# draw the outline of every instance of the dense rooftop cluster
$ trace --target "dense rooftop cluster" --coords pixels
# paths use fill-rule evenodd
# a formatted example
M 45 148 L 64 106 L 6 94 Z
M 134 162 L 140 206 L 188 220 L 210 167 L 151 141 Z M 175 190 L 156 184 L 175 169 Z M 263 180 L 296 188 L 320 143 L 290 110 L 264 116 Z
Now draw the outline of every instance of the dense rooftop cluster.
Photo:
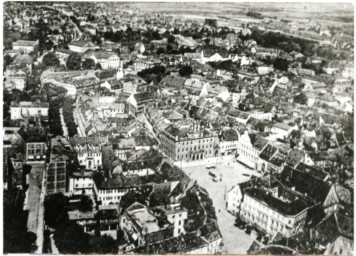
M 3 167 L 5 194 L 5 223 L 11 219 L 11 213 L 18 211 L 19 225 L 10 220 L 5 227 L 5 247 L 7 252 L 70 253 L 181 253 L 214 254 L 222 253 L 224 244 L 211 195 L 178 166 L 200 163 L 220 158 L 233 159 L 259 175 L 227 189 L 226 202 L 227 210 L 238 218 L 235 225 L 255 230 L 258 236 L 249 249 L 250 253 L 304 253 L 347 254 L 353 252 L 353 115 L 354 110 L 353 39 L 348 27 L 326 27 L 313 20 L 291 21 L 265 17 L 252 9 L 240 14 L 252 19 L 248 22 L 228 18 L 210 19 L 194 19 L 167 13 L 149 13 L 126 4 L 102 3 L 79 3 L 9 2 L 4 5 L 4 119 Z M 13 236 L 17 242 L 28 239 L 21 249 L 14 243 Z M 23 232 L 26 219 L 29 232 Z M 11 209 L 11 200 L 17 201 Z

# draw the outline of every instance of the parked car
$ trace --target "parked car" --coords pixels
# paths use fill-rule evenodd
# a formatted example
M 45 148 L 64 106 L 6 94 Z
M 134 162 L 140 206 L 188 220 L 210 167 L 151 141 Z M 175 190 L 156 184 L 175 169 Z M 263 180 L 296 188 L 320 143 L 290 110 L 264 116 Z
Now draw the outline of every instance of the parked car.
M 214 173 L 210 172 L 209 171 L 209 175 L 215 178 L 216 176 Z
M 214 169 L 217 167 L 215 165 L 209 164 L 211 165 L 207 165 L 206 168 L 209 169 Z

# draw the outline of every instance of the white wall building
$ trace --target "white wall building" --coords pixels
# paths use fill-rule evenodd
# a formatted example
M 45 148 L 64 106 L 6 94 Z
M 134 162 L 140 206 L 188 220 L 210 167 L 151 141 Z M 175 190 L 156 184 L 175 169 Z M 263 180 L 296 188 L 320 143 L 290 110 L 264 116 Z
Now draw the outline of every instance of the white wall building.
M 19 50 L 25 52 L 23 53 L 28 53 L 32 52 L 36 50 L 39 44 L 39 43 L 38 39 L 37 41 L 19 40 L 17 41 L 12 43 L 12 46 L 13 50 Z
M 39 116 L 43 117 L 47 117 L 48 115 L 49 104 L 48 103 L 40 102 L 20 102 L 18 103 L 13 103 L 10 107 L 10 114 L 11 120 L 16 120 L 26 118 L 39 117 Z

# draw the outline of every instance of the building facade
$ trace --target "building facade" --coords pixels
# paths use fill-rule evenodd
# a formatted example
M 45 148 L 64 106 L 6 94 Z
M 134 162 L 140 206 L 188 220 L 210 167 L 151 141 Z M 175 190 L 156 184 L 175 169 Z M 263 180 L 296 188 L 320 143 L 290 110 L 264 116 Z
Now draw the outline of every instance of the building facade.
M 207 158 L 216 156 L 218 152 L 218 139 L 217 135 L 211 132 L 205 133 L 199 128 L 195 128 L 195 130 L 189 129 L 185 132 L 181 133 L 177 133 L 178 128 L 171 125 L 165 130 L 161 132 L 160 137 L 161 144 L 160 145 L 160 149 L 168 156 L 177 161 L 187 161 L 202 160 Z

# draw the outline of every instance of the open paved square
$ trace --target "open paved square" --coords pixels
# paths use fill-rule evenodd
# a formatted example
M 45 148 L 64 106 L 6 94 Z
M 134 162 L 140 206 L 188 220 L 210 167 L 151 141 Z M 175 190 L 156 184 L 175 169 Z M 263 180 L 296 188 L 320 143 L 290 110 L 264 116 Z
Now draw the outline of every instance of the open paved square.
M 248 235 L 243 231 L 234 226 L 235 217 L 226 211 L 226 203 L 227 193 L 232 186 L 246 181 L 250 179 L 251 175 L 259 175 L 256 171 L 252 170 L 233 160 L 229 159 L 226 160 L 222 159 L 214 160 L 210 164 L 216 164 L 216 169 L 208 169 L 205 167 L 209 164 L 203 164 L 198 166 L 183 167 L 183 170 L 193 179 L 197 180 L 198 184 L 200 185 L 208 191 L 209 195 L 212 199 L 215 207 L 219 225 L 223 238 L 224 245 L 223 252 L 225 254 L 246 254 L 247 249 L 249 248 L 254 239 L 254 235 Z M 215 182 L 209 172 L 215 173 L 217 182 Z

